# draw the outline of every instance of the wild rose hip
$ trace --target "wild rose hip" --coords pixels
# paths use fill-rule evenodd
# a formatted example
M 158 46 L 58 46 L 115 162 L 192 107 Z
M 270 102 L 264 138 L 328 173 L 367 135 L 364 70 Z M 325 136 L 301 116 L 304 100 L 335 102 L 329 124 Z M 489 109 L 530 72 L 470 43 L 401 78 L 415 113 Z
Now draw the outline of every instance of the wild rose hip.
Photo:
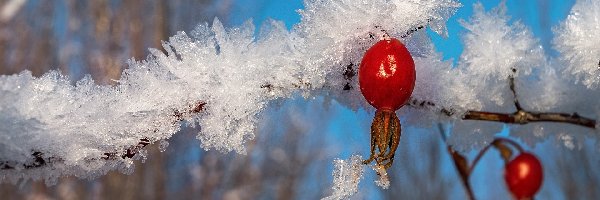
M 539 189 L 542 183 L 543 177 L 543 171 L 542 166 L 540 162 L 533 154 L 527 153 L 522 153 L 515 158 L 511 161 L 505 166 L 505 181 L 509 190 L 513 194 L 516 199 L 528 199 L 532 198 Z
M 366 100 L 377 109 L 388 110 L 395 111 L 404 105 L 411 95 L 415 84 L 416 75 L 414 62 L 407 48 L 397 39 L 393 38 L 387 40 L 381 40 L 367 50 L 361 62 L 359 72 L 359 82 L 361 91 Z
M 394 112 L 404 105 L 410 97 L 414 88 L 416 76 L 414 61 L 406 47 L 398 40 L 394 38 L 389 38 L 380 41 L 373 45 L 365 54 L 361 62 L 358 76 L 361 92 L 367 101 L 377 109 L 371 128 L 371 153 L 369 158 L 363 162 L 367 164 L 375 160 L 378 165 L 384 165 L 385 169 L 391 167 L 394 157 L 395 152 L 399 144 L 401 129 L 400 121 Z

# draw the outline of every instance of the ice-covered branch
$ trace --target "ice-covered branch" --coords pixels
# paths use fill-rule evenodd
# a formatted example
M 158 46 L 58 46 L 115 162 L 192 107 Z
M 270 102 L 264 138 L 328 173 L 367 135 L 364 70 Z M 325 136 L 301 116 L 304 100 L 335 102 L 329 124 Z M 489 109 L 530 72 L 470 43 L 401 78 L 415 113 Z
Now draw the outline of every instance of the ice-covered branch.
M 35 78 L 29 72 L 0 76 L 0 166 L 0 182 L 43 179 L 51 183 L 61 176 L 70 175 L 86 178 L 98 177 L 111 170 L 130 171 L 133 160 L 144 156 L 144 147 L 155 142 L 168 139 L 180 129 L 181 124 L 202 127 L 197 136 L 203 148 L 245 153 L 245 143 L 253 138 L 260 112 L 272 102 L 301 94 L 305 97 L 324 96 L 352 109 L 371 109 L 358 91 L 357 68 L 364 52 L 384 34 L 401 39 L 414 57 L 417 73 L 417 83 L 409 107 L 425 107 L 429 109 L 403 109 L 399 111 L 406 126 L 426 126 L 430 123 L 445 122 L 456 123 L 456 127 L 471 119 L 521 124 L 541 121 L 564 122 L 595 128 L 595 121 L 575 114 L 561 114 L 573 111 L 592 118 L 600 115 L 600 104 L 595 103 L 600 96 L 595 87 L 597 72 L 587 68 L 580 70 L 575 66 L 596 67 L 599 37 L 588 37 L 600 32 L 592 27 L 583 31 L 589 31 L 585 42 L 557 39 L 557 49 L 565 56 L 558 60 L 546 57 L 543 49 L 530 31 L 518 21 L 511 24 L 503 6 L 486 13 L 480 4 L 475 4 L 475 15 L 468 21 L 461 22 L 467 31 L 464 35 L 464 51 L 456 66 L 450 61 L 443 61 L 422 29 L 427 27 L 442 35 L 446 34 L 444 23 L 461 5 L 453 0 L 306 0 L 304 10 L 299 11 L 302 21 L 289 31 L 281 22 L 269 21 L 261 27 L 258 36 L 251 22 L 235 28 L 225 28 L 217 18 L 211 25 L 205 22 L 189 33 L 179 32 L 163 44 L 164 51 L 153 49 L 144 61 L 131 61 L 115 86 L 97 85 L 89 76 L 73 84 L 70 79 L 54 71 Z M 580 0 L 571 15 L 560 29 L 567 35 L 578 37 L 584 24 L 597 23 L 600 3 Z M 519 102 L 515 113 L 496 112 L 512 109 L 513 97 L 505 82 L 512 76 L 519 91 Z M 558 74 L 562 70 L 584 79 L 585 88 Z M 557 69 L 564 61 L 570 64 L 568 69 Z M 461 133 L 453 134 L 451 138 L 469 138 Z M 467 124 L 467 128 L 476 130 L 475 125 Z M 510 73 L 512 68 L 519 69 L 517 74 Z M 440 118 L 440 113 L 451 117 Z
M 491 121 L 514 124 L 525 124 L 533 122 L 553 122 L 568 123 L 583 126 L 594 129 L 596 128 L 596 120 L 583 117 L 580 116 L 576 113 L 571 114 L 559 113 L 542 113 L 530 112 L 521 110 L 514 113 L 499 113 L 476 111 L 469 111 L 465 113 L 462 119 L 467 120 L 474 120 Z
M 189 33 L 179 32 L 163 44 L 164 51 L 153 49 L 144 61 L 131 61 L 115 86 L 98 85 L 88 76 L 73 85 L 70 79 L 57 72 L 50 72 L 41 77 L 33 77 L 29 72 L 0 76 L 0 157 L 5 170 L 0 170 L 0 182 L 15 182 L 31 179 L 43 179 L 52 184 L 59 176 L 70 175 L 85 178 L 97 177 L 111 170 L 131 171 L 133 160 L 144 157 L 146 145 L 169 138 L 179 130 L 181 124 L 202 126 L 197 136 L 203 148 L 245 153 L 244 143 L 253 138 L 259 113 L 274 100 L 288 98 L 300 92 L 306 97 L 321 95 L 331 97 L 345 105 L 353 107 L 367 107 L 356 90 L 343 90 L 344 86 L 356 88 L 357 80 L 351 76 L 354 65 L 346 75 L 341 77 L 349 63 L 358 63 L 366 48 L 375 43 L 380 36 L 369 37 L 369 33 L 378 35 L 383 30 L 392 37 L 398 37 L 426 24 L 441 35 L 445 33 L 444 23 L 461 4 L 450 0 L 404 1 L 394 0 L 357 1 L 353 0 L 318 1 L 307 0 L 301 13 L 302 21 L 289 31 L 281 22 L 269 21 L 260 28 L 260 33 L 256 35 L 251 21 L 237 28 L 225 28 L 217 19 L 210 25 L 202 24 Z M 199 101 L 206 103 L 198 113 L 192 112 Z M 417 39 L 407 37 L 406 41 L 417 47 Z
M 571 114 L 561 113 L 548 113 L 527 111 L 522 108 L 519 102 L 515 87 L 514 78 L 512 74 L 509 78 L 509 87 L 514 97 L 514 104 L 517 111 L 513 113 L 500 113 L 476 111 L 468 110 L 461 118 L 465 120 L 474 120 L 491 121 L 515 124 L 526 124 L 532 122 L 555 122 L 568 123 L 583 126 L 594 129 L 596 128 L 596 120 L 587 118 L 580 116 L 576 113 Z M 517 71 L 513 69 L 513 74 Z

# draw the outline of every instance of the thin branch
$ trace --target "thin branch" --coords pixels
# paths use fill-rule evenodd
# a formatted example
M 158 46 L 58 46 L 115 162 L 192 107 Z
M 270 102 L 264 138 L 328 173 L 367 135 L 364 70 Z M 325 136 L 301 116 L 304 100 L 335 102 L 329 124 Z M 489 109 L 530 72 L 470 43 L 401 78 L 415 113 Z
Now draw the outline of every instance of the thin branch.
M 522 108 L 517 97 L 514 80 L 514 76 L 516 72 L 516 69 L 512 69 L 513 74 L 509 76 L 509 87 L 514 97 L 514 103 L 517 111 L 513 113 L 503 113 L 468 110 L 462 116 L 462 120 L 470 120 L 491 121 L 512 124 L 526 124 L 536 122 L 546 122 L 567 123 L 586 127 L 596 129 L 596 120 L 594 119 L 583 117 L 576 113 L 569 114 L 567 113 L 560 113 L 540 112 L 528 111 Z M 452 116 L 456 113 L 454 109 L 450 108 L 439 107 L 434 103 L 430 101 L 423 101 L 412 98 L 407 104 L 407 106 L 418 108 L 433 109 L 438 109 L 440 113 L 448 116 Z
M 144 148 L 148 145 L 152 143 L 149 138 L 142 138 L 137 144 L 128 148 L 124 151 L 119 151 L 103 153 L 99 159 L 108 160 L 115 160 L 119 158 L 123 159 L 128 158 L 132 158 L 140 152 Z M 43 153 L 35 150 L 32 154 L 34 158 L 34 162 L 30 164 L 22 164 L 23 169 L 27 169 L 43 167 L 50 163 L 55 162 L 59 162 L 64 159 L 52 157 L 44 158 Z M 178 123 L 181 121 L 185 120 L 186 117 L 201 112 L 206 104 L 207 103 L 201 102 L 196 102 L 194 106 L 187 110 L 182 112 L 176 110 L 172 116 L 174 119 L 173 123 Z M 14 164 L 8 161 L 0 161 L 0 170 L 6 170 L 15 169 L 18 164 Z M 158 130 L 154 130 L 155 132 Z M 94 158 L 91 159 L 94 160 Z
M 523 110 L 518 100 L 515 88 L 514 77 L 516 73 L 516 69 L 514 68 L 511 69 L 513 74 L 509 76 L 509 87 L 513 95 L 515 107 L 516 107 L 517 111 L 519 111 Z
M 495 138 L 492 142 L 483 148 L 476 156 L 470 166 L 467 173 L 470 176 L 474 170 L 480 160 L 491 147 L 495 147 L 500 151 L 502 151 L 501 147 L 505 146 L 501 143 L 505 143 L 509 144 L 515 148 L 520 152 L 524 152 L 524 149 L 517 143 L 511 140 L 504 138 Z M 512 154 L 511 152 L 509 155 Z M 507 161 L 506 158 L 505 161 Z
M 472 200 L 476 200 L 471 186 L 469 180 L 470 173 L 470 169 L 466 158 L 458 152 L 454 150 L 451 146 L 447 145 L 447 150 L 451 155 L 452 159 L 454 162 L 456 168 L 459 173 L 462 182 L 464 186 L 467 191 L 468 199 Z
M 431 21 L 431 19 L 427 19 L 427 23 L 426 21 L 425 25 L 420 25 L 414 28 L 409 30 L 404 34 L 399 37 L 404 38 L 405 38 L 411 35 L 415 32 L 419 31 L 421 29 L 425 28 Z
M 493 142 L 488 145 L 484 147 L 485 148 L 481 150 L 474 159 L 467 171 L 467 176 L 470 176 L 472 173 L 475 167 L 480 160 L 487 151 L 493 146 L 492 144 Z
M 442 124 L 438 122 L 438 128 L 443 141 L 447 148 L 447 151 L 451 156 L 456 168 L 459 173 L 461 180 L 461 181 L 467 192 L 467 196 L 469 200 L 475 200 L 474 194 L 471 186 L 469 181 L 470 169 L 466 158 L 458 152 L 454 150 L 451 146 L 446 143 L 446 132 Z
M 596 120 L 580 116 L 576 113 L 571 114 L 561 113 L 546 113 L 530 112 L 521 110 L 514 113 L 497 113 L 493 112 L 471 111 L 467 111 L 462 118 L 464 120 L 470 120 L 491 121 L 507 123 L 514 124 L 525 124 L 535 122 L 548 122 L 567 123 L 587 127 L 592 129 L 596 129 Z

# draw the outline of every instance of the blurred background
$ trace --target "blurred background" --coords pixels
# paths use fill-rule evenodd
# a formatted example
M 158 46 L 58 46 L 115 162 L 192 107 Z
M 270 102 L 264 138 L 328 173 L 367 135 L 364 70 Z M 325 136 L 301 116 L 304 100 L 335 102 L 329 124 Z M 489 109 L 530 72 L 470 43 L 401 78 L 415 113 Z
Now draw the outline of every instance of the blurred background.
M 369 149 L 369 130 L 373 111 L 352 111 L 336 103 L 317 98 L 309 101 L 299 96 L 283 102 L 274 102 L 264 111 L 255 139 L 248 144 L 248 155 L 225 154 L 201 149 L 195 137 L 198 130 L 186 128 L 169 140 L 170 144 L 165 152 L 160 152 L 157 145 L 148 146 L 149 157 L 144 163 L 136 162 L 135 171 L 127 176 L 117 171 L 93 180 L 82 180 L 72 177 L 64 177 L 55 186 L 46 186 L 43 182 L 28 181 L 18 185 L 0 184 L 0 199 L 317 199 L 331 194 L 333 158 L 347 159 L 353 154 L 367 156 Z M 289 29 L 301 19 L 295 11 L 304 7 L 301 0 L 130 0 L 126 1 L 108 0 L 79 1 L 75 0 L 0 0 L 0 74 L 14 74 L 29 69 L 37 77 L 50 70 L 59 70 L 75 81 L 90 73 L 98 84 L 115 84 L 128 59 L 145 60 L 149 48 L 162 49 L 161 42 L 179 31 L 191 31 L 198 23 L 211 22 L 217 16 L 227 27 L 238 26 L 251 17 L 257 28 L 266 19 L 271 18 L 284 21 Z M 367 169 L 355 199 L 465 199 L 465 192 L 437 128 L 425 130 L 405 127 L 394 165 L 390 171 L 391 187 L 385 191 L 373 185 L 376 178 L 373 171 Z M 545 180 L 537 199 L 596 199 L 600 197 L 600 160 L 597 155 L 599 149 L 596 140 L 583 141 L 578 148 L 570 149 L 553 143 L 557 136 L 548 136 L 548 141 L 525 147 L 539 156 L 545 168 Z M 551 49 L 552 27 L 565 18 L 574 2 L 573 0 L 535 0 L 529 1 L 507 0 L 508 14 L 530 27 L 550 56 L 557 53 Z M 492 151 L 484 156 L 471 178 L 475 195 L 480 199 L 509 199 L 502 177 L 503 165 L 499 156 Z M 472 5 L 475 1 L 461 1 L 464 5 L 448 24 L 450 39 L 441 38 L 428 30 L 443 58 L 457 60 L 462 50 L 460 35 L 464 31 L 458 24 L 458 19 L 467 19 L 472 13 Z M 484 1 L 486 9 L 494 8 L 500 0 Z M 465 152 L 472 159 L 476 152 Z M 498 135 L 507 135 L 506 130 Z

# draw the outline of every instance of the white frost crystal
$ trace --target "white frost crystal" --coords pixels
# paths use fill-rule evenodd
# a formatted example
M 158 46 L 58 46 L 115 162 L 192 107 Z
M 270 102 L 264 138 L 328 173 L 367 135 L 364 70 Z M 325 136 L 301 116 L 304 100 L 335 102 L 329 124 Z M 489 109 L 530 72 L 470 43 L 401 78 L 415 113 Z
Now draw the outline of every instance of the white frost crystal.
M 354 194 L 358 192 L 358 185 L 363 175 L 364 170 L 364 166 L 362 162 L 362 157 L 358 155 L 352 155 L 349 160 L 344 160 L 338 159 L 334 160 L 333 183 L 333 194 L 330 196 L 322 198 L 326 200 L 343 199 L 347 199 Z
M 383 189 L 388 189 L 390 185 L 389 177 L 385 168 L 383 165 L 377 165 L 377 164 L 373 166 L 374 172 L 375 170 L 377 174 L 379 178 L 379 179 L 375 181 L 375 184 Z
M 555 47 L 561 54 L 560 58 L 567 63 L 567 67 L 564 69 L 566 73 L 574 76 L 590 88 L 597 88 L 600 84 L 600 1 L 594 0 L 578 0 L 572 9 L 566 20 L 562 22 L 560 26 L 555 29 L 555 36 L 554 41 Z
M 519 22 L 508 24 L 509 18 L 506 14 L 506 7 L 502 4 L 489 12 L 485 12 L 481 4 L 474 4 L 474 14 L 468 22 L 461 23 L 468 31 L 464 36 L 464 45 L 465 47 L 460 59 L 458 68 L 463 71 L 465 80 L 468 80 L 468 84 L 480 101 L 487 101 L 483 105 L 491 106 L 484 109 L 494 108 L 495 105 L 502 106 L 506 104 L 512 106 L 512 95 L 509 90 L 508 83 L 509 76 L 513 75 L 513 69 L 517 70 L 515 77 L 530 74 L 533 69 L 544 65 L 545 59 L 542 47 L 527 28 Z

